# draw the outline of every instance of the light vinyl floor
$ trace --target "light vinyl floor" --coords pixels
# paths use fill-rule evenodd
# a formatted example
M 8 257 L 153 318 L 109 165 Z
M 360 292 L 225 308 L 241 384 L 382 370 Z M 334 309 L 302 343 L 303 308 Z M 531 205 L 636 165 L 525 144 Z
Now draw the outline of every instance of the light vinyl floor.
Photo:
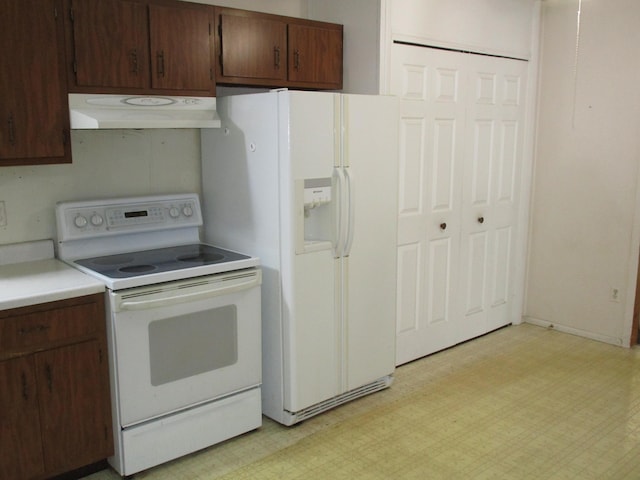
M 292 427 L 284 427 L 265 418 L 261 429 L 135 475 L 136 479 L 154 480 L 337 479 L 598 479 L 640 479 L 640 348 L 627 349 L 525 324 L 505 328 L 485 336 L 397 368 L 393 385 L 388 389 L 355 401 Z M 88 480 L 114 480 L 120 478 L 114 471 L 106 470 L 84 478 Z

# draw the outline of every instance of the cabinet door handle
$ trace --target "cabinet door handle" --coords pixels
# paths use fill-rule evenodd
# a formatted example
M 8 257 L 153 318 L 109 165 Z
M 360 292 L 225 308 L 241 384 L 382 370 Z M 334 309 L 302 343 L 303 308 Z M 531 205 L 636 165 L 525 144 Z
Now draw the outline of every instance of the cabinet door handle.
M 300 54 L 298 49 L 294 50 L 293 59 L 294 57 L 294 68 L 297 72 L 299 70 L 300 64 Z
M 274 46 L 274 67 L 277 69 L 281 68 L 280 67 L 280 49 L 278 46 Z
M 52 385 L 53 381 L 52 374 L 52 370 L 51 366 L 47 363 L 45 365 L 45 376 L 49 393 L 52 393 Z
M 162 50 L 157 53 L 157 71 L 158 77 L 164 77 L 165 73 L 164 57 L 164 53 L 163 50 Z
M 21 376 L 22 392 L 23 399 L 28 402 L 29 396 L 28 385 L 27 380 L 26 373 L 22 372 Z
M 477 219 L 478 223 L 483 224 L 484 222 L 484 218 L 485 217 L 481 216 Z
M 129 54 L 130 58 L 130 62 L 131 72 L 132 73 L 136 75 L 138 74 L 138 57 L 137 50 L 138 49 L 135 48 L 131 49 Z
M 40 324 L 29 327 L 24 327 L 19 329 L 18 332 L 21 335 L 27 335 L 33 333 L 35 333 L 44 332 L 50 328 L 50 325 L 47 325 Z
M 445 229 L 446 231 L 447 225 L 447 224 L 443 222 L 443 223 L 440 224 L 440 229 L 444 231 Z
M 16 141 L 15 134 L 15 125 L 14 121 L 13 114 L 11 113 L 8 118 L 8 129 L 9 141 L 11 145 L 15 145 Z

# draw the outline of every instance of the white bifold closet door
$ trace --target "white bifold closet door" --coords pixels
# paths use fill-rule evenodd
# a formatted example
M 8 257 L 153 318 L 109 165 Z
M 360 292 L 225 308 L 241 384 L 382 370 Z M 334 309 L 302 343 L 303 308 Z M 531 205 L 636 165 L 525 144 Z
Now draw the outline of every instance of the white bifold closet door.
M 511 323 L 512 283 L 515 233 L 517 218 L 525 104 L 527 62 L 409 45 L 393 44 L 391 92 L 400 97 L 400 144 L 397 309 L 397 365 L 401 364 L 448 347 Z

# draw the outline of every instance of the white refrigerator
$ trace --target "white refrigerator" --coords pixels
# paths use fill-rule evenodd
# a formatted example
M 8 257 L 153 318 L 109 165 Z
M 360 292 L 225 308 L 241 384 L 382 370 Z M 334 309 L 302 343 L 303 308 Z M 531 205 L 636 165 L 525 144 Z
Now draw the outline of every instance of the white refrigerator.
M 218 112 L 222 121 L 221 129 L 202 130 L 202 187 L 205 239 L 211 243 L 260 257 L 263 274 L 262 299 L 263 364 L 262 413 L 288 426 L 361 396 L 389 387 L 395 367 L 396 263 L 398 145 L 398 105 L 396 97 L 279 90 L 270 92 L 217 98 Z

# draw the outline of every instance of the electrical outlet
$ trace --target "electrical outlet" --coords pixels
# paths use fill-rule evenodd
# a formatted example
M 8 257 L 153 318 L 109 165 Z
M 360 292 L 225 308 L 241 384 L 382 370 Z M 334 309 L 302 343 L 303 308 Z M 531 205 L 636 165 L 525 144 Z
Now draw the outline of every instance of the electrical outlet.
M 8 225 L 7 224 L 7 218 L 6 214 L 5 203 L 4 201 L 0 201 L 0 227 Z
M 612 287 L 610 291 L 610 301 L 615 302 L 619 302 L 620 300 L 620 292 L 618 288 Z

